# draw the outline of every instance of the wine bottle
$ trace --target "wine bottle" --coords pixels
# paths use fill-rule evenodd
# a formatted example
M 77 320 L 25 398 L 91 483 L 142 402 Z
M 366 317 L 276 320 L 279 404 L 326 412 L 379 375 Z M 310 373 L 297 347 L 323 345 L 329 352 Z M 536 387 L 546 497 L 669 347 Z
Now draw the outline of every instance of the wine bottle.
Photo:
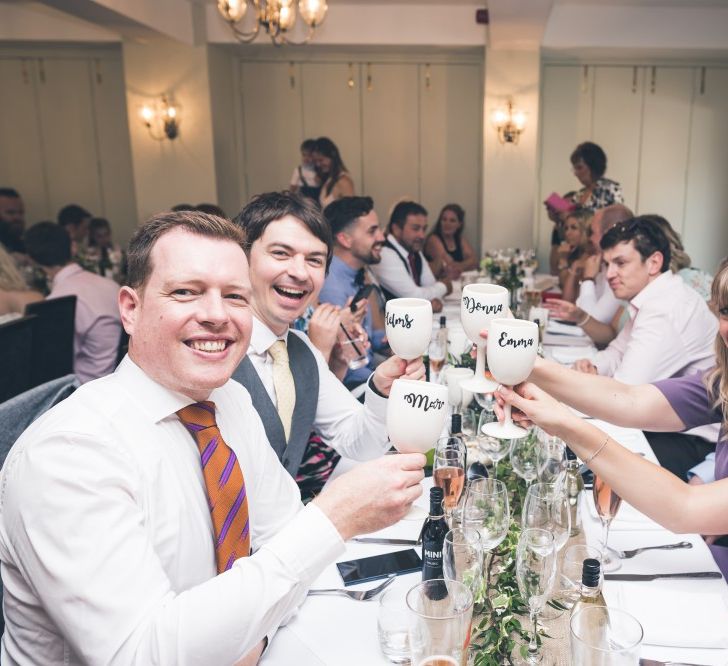
M 573 615 L 582 608 L 589 605 L 606 605 L 605 601 L 601 592 L 601 565 L 598 559 L 589 558 L 584 560 L 582 570 L 582 576 L 580 598 L 574 605 L 571 610 L 571 615 Z
M 450 433 L 446 447 L 463 451 L 464 455 L 464 469 L 467 469 L 467 447 L 464 433 L 462 431 L 462 415 L 456 412 L 451 415 Z
M 575 536 L 581 533 L 581 510 L 579 500 L 581 491 L 584 489 L 584 482 L 580 472 L 580 464 L 575 454 L 570 448 L 566 447 L 567 465 L 564 475 L 564 487 L 568 495 L 571 521 L 570 536 Z
M 447 320 L 446 316 L 442 315 L 439 318 L 439 328 L 436 334 L 436 339 L 443 351 L 446 359 L 448 352 L 448 337 Z
M 443 556 L 442 554 L 444 539 L 448 531 L 448 527 L 445 521 L 443 510 L 443 489 L 435 486 L 430 489 L 430 510 L 422 531 L 422 559 L 423 563 L 422 574 L 422 581 L 443 578 Z

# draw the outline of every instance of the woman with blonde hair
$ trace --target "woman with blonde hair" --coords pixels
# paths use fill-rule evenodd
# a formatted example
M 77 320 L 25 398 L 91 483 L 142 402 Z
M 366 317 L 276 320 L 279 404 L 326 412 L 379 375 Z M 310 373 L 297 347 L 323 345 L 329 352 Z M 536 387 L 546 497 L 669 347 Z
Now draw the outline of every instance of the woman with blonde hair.
M 528 382 L 518 385 L 515 391 L 501 388 L 496 393 L 500 411 L 504 403 L 510 403 L 517 411 L 514 420 L 538 425 L 550 434 L 562 438 L 588 466 L 626 501 L 671 531 L 678 533 L 699 533 L 704 535 L 724 576 L 728 576 L 728 536 L 728 507 L 728 264 L 724 263 L 712 283 L 711 302 L 719 317 L 719 328 L 715 343 L 716 365 L 707 372 L 670 378 L 649 384 L 630 386 L 607 377 L 579 373 L 548 361 L 538 360 Z M 715 482 L 699 485 L 687 484 L 665 469 L 655 465 L 623 447 L 588 420 L 579 418 L 559 400 L 586 414 L 618 425 L 655 431 L 674 432 L 718 422 L 722 425 L 715 458 Z
M 577 209 L 566 216 L 563 229 L 564 239 L 558 250 L 559 257 L 557 266 L 560 286 L 562 290 L 562 299 L 574 303 L 579 293 L 579 284 L 584 272 L 585 260 L 595 252 L 591 242 L 591 226 L 592 212 L 585 209 Z
M 12 257 L 0 245 L 0 317 L 11 314 L 22 314 L 27 303 L 43 300 L 43 295 L 36 291 L 29 289 L 19 270 L 18 270 Z

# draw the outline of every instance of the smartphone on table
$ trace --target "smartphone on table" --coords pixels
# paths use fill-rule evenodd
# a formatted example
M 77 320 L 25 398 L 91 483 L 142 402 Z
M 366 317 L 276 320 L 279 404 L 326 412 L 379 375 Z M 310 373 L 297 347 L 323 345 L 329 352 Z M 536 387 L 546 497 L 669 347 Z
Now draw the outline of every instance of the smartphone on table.
M 414 548 L 390 553 L 341 562 L 336 564 L 345 586 L 349 586 L 360 583 L 385 578 L 392 574 L 398 575 L 420 571 L 422 567 L 422 560 Z

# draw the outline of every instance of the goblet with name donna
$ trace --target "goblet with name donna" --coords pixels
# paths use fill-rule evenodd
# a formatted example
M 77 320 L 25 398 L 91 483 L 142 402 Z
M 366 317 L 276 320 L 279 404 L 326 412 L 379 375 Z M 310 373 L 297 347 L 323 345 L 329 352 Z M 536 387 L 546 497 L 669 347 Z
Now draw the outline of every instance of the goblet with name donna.
M 494 319 L 490 326 L 487 345 L 488 364 L 495 379 L 500 383 L 507 386 L 513 386 L 526 380 L 532 371 L 537 354 L 539 338 L 538 327 L 534 322 L 517 319 Z M 504 408 L 505 416 L 503 423 L 494 422 L 483 424 L 482 433 L 503 439 L 518 439 L 526 436 L 528 431 L 514 424 L 511 417 L 511 404 L 506 404 Z

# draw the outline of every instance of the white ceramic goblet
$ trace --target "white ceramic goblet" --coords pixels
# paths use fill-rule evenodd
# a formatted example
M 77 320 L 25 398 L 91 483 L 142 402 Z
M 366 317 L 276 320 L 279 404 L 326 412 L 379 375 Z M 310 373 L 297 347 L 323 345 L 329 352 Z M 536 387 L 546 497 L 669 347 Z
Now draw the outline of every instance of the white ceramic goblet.
M 426 353 L 431 340 L 432 326 L 432 306 L 429 300 L 416 298 L 397 298 L 386 302 L 385 327 L 388 342 L 394 354 L 405 360 L 413 360 Z
M 487 353 L 489 369 L 496 380 L 503 385 L 513 386 L 527 379 L 533 369 L 538 349 L 539 336 L 537 323 L 516 319 L 494 319 L 490 324 L 487 346 Z M 504 439 L 518 439 L 526 436 L 528 431 L 514 424 L 511 418 L 511 405 L 505 404 L 505 418 L 503 423 L 493 422 L 484 424 L 482 430 L 483 434 Z
M 456 412 L 461 412 L 463 408 L 470 404 L 473 398 L 472 392 L 463 389 L 462 384 L 473 377 L 473 371 L 467 368 L 450 367 L 445 370 L 445 376 L 448 392 L 448 400 L 450 404 Z
M 462 387 L 474 393 L 491 393 L 497 388 L 497 383 L 486 378 L 485 373 L 486 341 L 479 334 L 484 329 L 489 329 L 491 321 L 496 318 L 508 316 L 509 291 L 502 286 L 487 284 L 470 284 L 463 288 L 461 300 L 461 322 L 468 338 L 477 344 L 477 355 L 475 375 L 472 379 L 463 382 Z

